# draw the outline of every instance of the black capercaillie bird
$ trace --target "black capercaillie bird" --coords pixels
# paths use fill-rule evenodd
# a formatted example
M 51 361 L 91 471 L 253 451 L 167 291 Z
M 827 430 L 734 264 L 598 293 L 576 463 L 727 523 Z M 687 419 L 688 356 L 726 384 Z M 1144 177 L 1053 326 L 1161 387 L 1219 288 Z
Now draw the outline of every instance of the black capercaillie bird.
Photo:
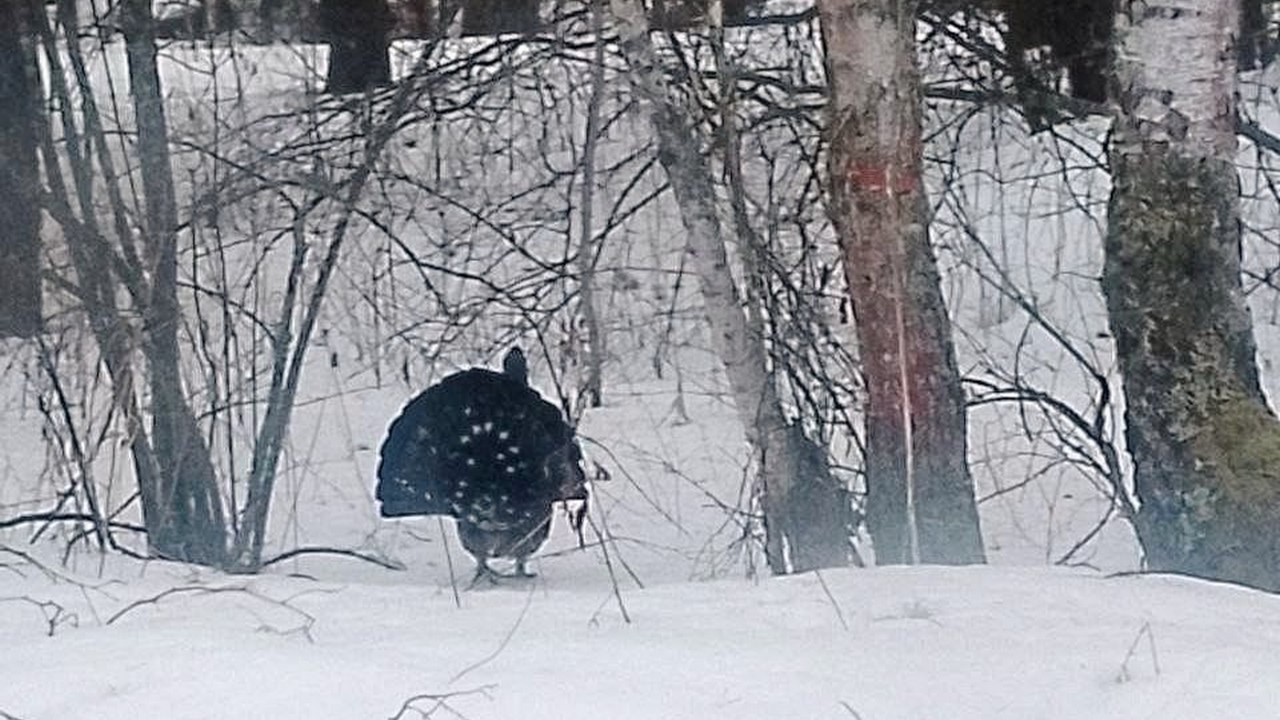
M 528 385 L 526 359 L 517 347 L 504 357 L 502 373 L 478 367 L 452 374 L 412 399 L 390 426 L 380 452 L 376 495 L 382 517 L 440 514 L 455 517 L 462 546 L 477 560 L 475 581 L 500 577 L 487 563 L 492 558 L 514 558 L 515 576 L 529 577 L 525 562 L 548 538 L 555 501 L 588 499 L 586 480 L 581 464 L 581 451 L 560 410 Z

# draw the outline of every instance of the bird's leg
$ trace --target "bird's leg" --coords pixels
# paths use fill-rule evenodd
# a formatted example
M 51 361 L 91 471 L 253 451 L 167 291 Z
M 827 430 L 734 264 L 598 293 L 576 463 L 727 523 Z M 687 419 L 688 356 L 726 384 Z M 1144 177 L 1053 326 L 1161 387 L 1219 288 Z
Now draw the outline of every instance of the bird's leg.
M 527 557 L 516 557 L 515 568 L 512 576 L 518 578 L 532 578 L 536 577 L 536 573 L 529 572 L 526 566 Z
M 489 567 L 485 558 L 477 558 L 477 567 L 476 572 L 467 588 L 469 590 L 474 589 L 480 584 L 482 580 L 487 580 L 490 586 L 495 586 L 499 584 L 500 574 Z

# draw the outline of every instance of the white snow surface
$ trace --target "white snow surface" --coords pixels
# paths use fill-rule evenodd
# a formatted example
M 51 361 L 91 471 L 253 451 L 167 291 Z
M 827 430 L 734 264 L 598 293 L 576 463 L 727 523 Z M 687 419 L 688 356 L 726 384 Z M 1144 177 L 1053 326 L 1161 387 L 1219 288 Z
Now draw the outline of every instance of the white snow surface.
M 1135 718 L 1264 720 L 1278 717 L 1280 596 L 1175 577 L 1104 577 L 1088 571 L 1000 567 L 851 569 L 773 579 L 694 582 L 622 591 L 629 625 L 602 577 L 584 585 L 551 569 L 527 586 L 465 592 L 459 608 L 446 588 L 409 582 L 358 582 L 329 571 L 310 579 L 283 576 L 231 577 L 164 564 L 138 565 L 111 561 L 105 575 L 76 572 L 58 580 L 21 565 L 0 573 L 0 710 L 23 719 L 252 718 L 393 718 L 414 695 L 434 695 L 413 705 L 432 717 L 503 718 L 821 718 L 991 720 Z M 49 634 L 41 610 L 21 598 L 55 602 L 79 618 Z M 204 588 L 163 597 L 153 604 L 132 605 L 174 588 Z

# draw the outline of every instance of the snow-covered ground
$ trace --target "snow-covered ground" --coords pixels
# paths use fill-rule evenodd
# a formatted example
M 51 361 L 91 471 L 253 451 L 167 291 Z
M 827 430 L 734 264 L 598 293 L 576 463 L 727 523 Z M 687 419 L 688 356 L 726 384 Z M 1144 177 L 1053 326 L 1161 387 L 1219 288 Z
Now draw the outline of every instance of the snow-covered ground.
M 0 571 L 0 711 L 25 720 L 107 720 L 229 718 L 383 719 L 392 717 L 686 719 L 861 718 L 865 720 L 1204 719 L 1273 720 L 1280 711 L 1280 597 L 1177 577 L 1103 577 L 1091 572 L 1040 568 L 891 568 L 835 571 L 754 582 L 739 579 L 669 585 L 640 590 L 624 581 L 620 596 L 613 596 L 598 567 L 595 582 L 581 583 L 545 562 L 543 577 L 525 586 L 463 593 L 458 608 L 449 589 L 429 584 L 350 582 L 336 566 L 314 568 L 314 577 L 228 577 L 158 563 L 145 566 L 111 560 L 105 574 L 58 571 L 54 576 L 5 555 Z

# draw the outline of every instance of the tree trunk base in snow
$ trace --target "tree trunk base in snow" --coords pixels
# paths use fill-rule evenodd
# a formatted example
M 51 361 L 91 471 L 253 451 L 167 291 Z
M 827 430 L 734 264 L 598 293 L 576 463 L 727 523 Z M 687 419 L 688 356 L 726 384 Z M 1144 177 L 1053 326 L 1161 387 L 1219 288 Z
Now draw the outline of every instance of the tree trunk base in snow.
M 332 94 L 342 94 L 357 93 L 391 84 L 390 68 L 386 40 L 371 37 L 354 40 L 347 39 L 332 42 L 326 84 L 326 92 Z
M 856 526 L 851 499 L 847 490 L 832 476 L 825 451 L 807 437 L 799 426 L 791 425 L 779 435 L 781 442 L 770 443 L 766 450 L 766 462 L 771 461 L 767 454 L 773 452 L 773 474 L 785 474 L 791 481 L 783 492 L 772 492 L 766 487 L 765 498 L 767 560 L 774 575 L 861 563 L 851 541 Z
M 1112 151 L 1114 182 L 1103 282 L 1126 394 L 1126 438 L 1134 463 L 1135 492 L 1141 506 L 1133 522 L 1150 570 L 1178 572 L 1280 591 L 1280 425 L 1267 408 L 1258 380 L 1251 324 L 1240 281 L 1240 252 L 1235 169 L 1228 160 L 1190 157 L 1154 145 L 1126 154 L 1123 145 Z

